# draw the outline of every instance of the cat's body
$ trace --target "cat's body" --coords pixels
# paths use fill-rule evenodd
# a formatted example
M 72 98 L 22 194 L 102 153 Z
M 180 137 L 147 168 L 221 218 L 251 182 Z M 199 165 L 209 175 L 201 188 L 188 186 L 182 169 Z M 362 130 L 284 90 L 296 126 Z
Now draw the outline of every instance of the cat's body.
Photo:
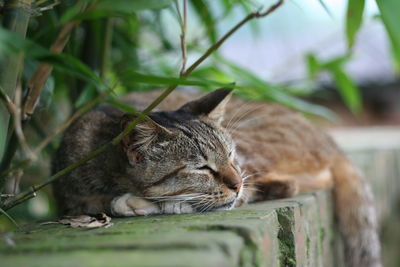
M 202 98 L 185 105 L 178 111 L 174 111 L 186 103 L 195 99 L 199 96 L 181 92 L 173 92 L 157 109 L 169 112 L 154 113 L 150 116 L 156 123 L 148 121 L 140 124 L 135 133 L 125 138 L 121 144 L 112 148 L 56 182 L 54 188 L 56 196 L 64 213 L 75 214 L 105 212 L 121 216 L 131 216 L 158 213 L 184 213 L 208 210 L 229 209 L 244 202 L 258 201 L 292 196 L 301 193 L 334 187 L 336 212 L 345 241 L 346 253 L 349 266 L 379 266 L 379 242 L 376 230 L 376 217 L 369 188 L 358 172 L 337 148 L 330 138 L 294 112 L 275 104 L 251 102 L 233 98 L 228 101 L 226 90 L 218 90 Z M 73 163 L 115 137 L 132 118 L 112 107 L 103 107 L 87 113 L 67 131 L 55 161 L 55 170 L 59 170 Z M 146 107 L 160 92 L 130 94 L 123 100 L 141 109 Z

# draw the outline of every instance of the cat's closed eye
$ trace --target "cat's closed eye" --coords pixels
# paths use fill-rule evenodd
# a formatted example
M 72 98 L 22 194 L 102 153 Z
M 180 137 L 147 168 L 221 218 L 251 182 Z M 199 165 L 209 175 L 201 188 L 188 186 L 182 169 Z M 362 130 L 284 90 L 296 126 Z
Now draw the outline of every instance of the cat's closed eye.
M 217 176 L 218 174 L 218 172 L 214 170 L 209 166 L 208 165 L 204 165 L 200 167 L 197 169 L 202 170 L 209 171 L 212 175 Z

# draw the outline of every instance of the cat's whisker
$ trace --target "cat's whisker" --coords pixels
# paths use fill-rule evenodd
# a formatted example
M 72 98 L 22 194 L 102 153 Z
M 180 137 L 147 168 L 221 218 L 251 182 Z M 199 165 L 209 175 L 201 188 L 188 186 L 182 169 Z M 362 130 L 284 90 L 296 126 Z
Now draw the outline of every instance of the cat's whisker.
M 257 184 L 255 183 L 244 183 L 243 185 L 245 188 L 250 186 L 254 186 Z
M 247 126 L 245 124 L 250 122 L 251 121 L 259 120 L 260 119 L 266 116 L 267 115 L 263 114 L 261 115 L 255 116 L 251 118 L 245 120 L 241 120 L 239 121 L 235 124 L 235 128 L 232 127 L 229 132 L 230 133 L 234 132 L 235 131 L 239 128 L 243 126 Z
M 231 129 L 243 118 L 243 114 L 246 115 L 254 108 L 248 104 L 245 105 L 243 107 L 243 105 L 238 109 L 237 109 L 235 113 L 232 117 L 230 121 L 226 127 L 225 127 L 227 130 L 229 134 Z M 241 111 L 245 108 L 247 108 L 247 106 L 250 106 L 250 108 L 249 108 L 242 113 L 238 113 Z
M 214 201 L 210 201 L 206 207 L 205 205 L 204 211 L 208 211 L 216 202 L 216 200 L 212 200 Z
M 255 106 L 255 107 L 252 105 L 247 105 L 251 107 L 245 111 L 238 116 L 237 117 L 234 123 L 230 124 L 228 129 L 231 129 L 232 128 L 246 116 L 252 112 L 253 112 L 260 108 L 261 107 L 263 106 L 261 105 Z
M 228 131 L 228 133 L 232 133 L 235 126 L 235 130 L 237 128 L 236 125 L 242 122 L 242 119 L 251 113 L 262 107 L 262 105 L 258 105 L 260 106 L 252 107 L 240 115 L 233 124 L 226 128 Z M 259 117 L 258 115 L 257 117 Z M 253 117 L 252 118 L 253 120 Z
M 244 107 L 249 106 L 250 106 L 250 103 L 246 102 L 245 102 L 239 106 L 240 107 L 236 109 L 234 113 L 230 119 L 227 124 L 226 129 L 230 129 L 229 128 L 233 120 L 236 119 L 236 115 L 237 116 L 241 113 L 239 113 Z
M 260 192 L 264 192 L 264 191 L 254 187 L 248 187 L 244 189 L 246 190 L 244 191 L 250 192 L 248 191 Z
M 244 177 L 242 177 L 243 182 L 244 181 L 247 180 L 247 179 L 257 175 L 266 173 L 266 171 L 259 171 L 251 174 L 249 174 Z

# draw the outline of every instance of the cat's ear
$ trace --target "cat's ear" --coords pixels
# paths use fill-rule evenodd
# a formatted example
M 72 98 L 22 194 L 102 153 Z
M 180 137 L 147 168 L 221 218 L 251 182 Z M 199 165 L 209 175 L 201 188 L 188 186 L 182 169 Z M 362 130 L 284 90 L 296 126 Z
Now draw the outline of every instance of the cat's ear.
M 148 145 L 154 140 L 158 137 L 163 136 L 174 134 L 171 131 L 150 119 L 144 119 L 138 123 L 132 132 L 122 138 L 121 143 L 122 149 L 126 154 L 131 165 L 139 162 L 142 156 L 139 148 L 142 148 Z M 121 124 L 121 130 L 125 129 L 128 123 L 135 119 L 138 116 L 126 114 L 121 118 L 120 126 Z
M 214 91 L 196 100 L 187 103 L 178 110 L 190 113 L 194 115 L 201 116 L 206 116 L 211 119 L 218 123 L 222 122 L 225 111 L 226 106 L 232 94 L 232 90 L 222 88 Z

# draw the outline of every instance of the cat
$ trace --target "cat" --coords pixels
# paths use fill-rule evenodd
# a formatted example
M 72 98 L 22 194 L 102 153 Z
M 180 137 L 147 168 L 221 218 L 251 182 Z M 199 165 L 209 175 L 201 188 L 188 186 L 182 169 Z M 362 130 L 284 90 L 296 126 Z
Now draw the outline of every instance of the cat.
M 131 133 L 122 139 L 121 143 L 92 159 L 82 166 L 55 181 L 53 188 L 61 212 L 68 215 L 89 214 L 104 212 L 114 216 L 140 216 L 154 214 L 174 214 L 231 209 L 244 203 L 289 197 L 302 193 L 333 188 L 336 213 L 345 245 L 345 255 L 348 266 L 380 266 L 380 250 L 376 218 L 371 191 L 361 174 L 340 151 L 330 137 L 322 132 L 295 112 L 277 104 L 248 101 L 233 97 L 230 90 L 218 89 L 203 96 L 178 91 L 174 92 L 159 105 L 158 109 L 149 115 L 150 119 L 142 120 Z M 66 131 L 53 162 L 53 173 L 66 167 L 108 142 L 122 131 L 135 115 L 126 114 L 114 107 L 104 105 L 85 114 Z M 125 102 L 143 110 L 160 92 L 155 91 L 148 93 L 133 93 L 124 98 Z

